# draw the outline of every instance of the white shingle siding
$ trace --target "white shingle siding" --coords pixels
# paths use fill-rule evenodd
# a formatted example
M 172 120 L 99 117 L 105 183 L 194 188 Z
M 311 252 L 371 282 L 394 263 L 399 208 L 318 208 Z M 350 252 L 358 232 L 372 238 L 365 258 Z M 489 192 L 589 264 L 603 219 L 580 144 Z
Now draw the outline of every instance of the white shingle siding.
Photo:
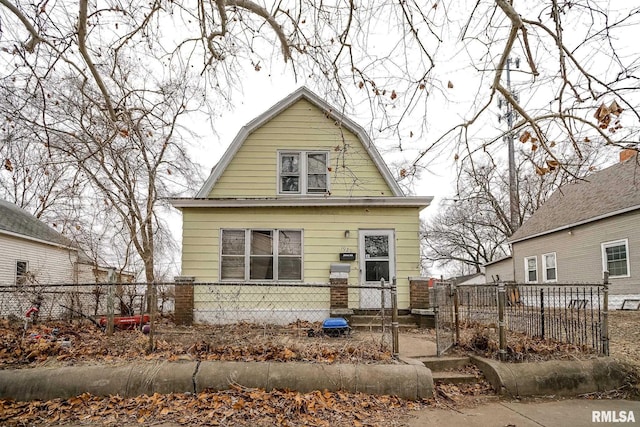
M 28 261 L 28 271 L 34 275 L 36 280 L 42 284 L 69 283 L 75 282 L 75 264 L 77 260 L 77 252 L 70 249 L 20 238 L 0 233 L 0 247 L 2 247 L 2 254 L 0 258 L 0 285 L 14 285 L 15 279 L 16 261 Z

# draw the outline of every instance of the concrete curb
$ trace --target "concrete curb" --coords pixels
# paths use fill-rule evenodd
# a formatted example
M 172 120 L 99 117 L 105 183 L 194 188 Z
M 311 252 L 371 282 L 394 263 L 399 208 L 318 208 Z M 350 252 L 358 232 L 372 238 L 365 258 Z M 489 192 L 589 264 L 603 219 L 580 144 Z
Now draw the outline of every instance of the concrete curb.
M 285 363 L 231 362 L 207 362 L 157 362 L 139 363 L 123 366 L 87 366 L 52 368 L 40 368 L 0 371 L 0 398 L 9 398 L 21 401 L 69 398 L 87 392 L 98 396 L 119 395 L 128 397 L 142 394 L 200 392 L 206 389 L 225 390 L 234 384 L 249 388 L 278 389 L 288 389 L 303 392 L 322 390 L 358 392 L 395 395 L 405 399 L 415 400 L 433 396 L 433 382 L 430 370 L 423 365 L 364 365 L 334 364 L 330 365 L 290 362 Z
M 587 393 L 600 392 L 617 389 L 626 383 L 633 371 L 633 367 L 610 358 L 605 357 L 587 360 L 563 361 L 553 361 L 518 363 L 504 363 L 471 355 L 472 362 L 478 366 L 497 393 L 513 397 L 554 396 L 576 396 Z

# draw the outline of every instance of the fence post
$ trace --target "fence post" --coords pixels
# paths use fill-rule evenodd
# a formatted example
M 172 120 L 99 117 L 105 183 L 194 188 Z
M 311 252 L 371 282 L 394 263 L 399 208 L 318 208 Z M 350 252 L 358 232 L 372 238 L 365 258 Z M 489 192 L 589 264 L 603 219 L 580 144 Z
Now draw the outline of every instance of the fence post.
M 399 354 L 399 338 L 398 334 L 399 330 L 398 316 L 397 295 L 397 281 L 395 276 L 392 280 L 391 289 L 392 320 L 392 353 L 394 358 L 397 358 Z
M 602 338 L 602 353 L 607 356 L 609 356 L 609 347 L 608 324 L 608 297 L 609 289 L 608 291 L 609 281 L 609 272 L 605 271 L 603 274 L 603 309 L 602 332 L 601 330 Z
M 545 317 L 544 296 L 544 288 L 540 288 L 540 293 L 541 321 L 541 336 L 543 340 L 545 337 Z
M 454 283 L 452 286 L 453 297 L 454 309 L 454 319 L 455 335 L 455 339 L 454 344 L 457 345 L 460 341 L 460 336 L 459 313 L 459 303 L 458 288 Z
M 383 277 L 380 282 L 381 292 L 381 324 L 381 329 L 384 340 L 385 328 L 385 280 Z
M 114 332 L 114 295 L 115 271 L 113 268 L 109 268 L 107 274 L 108 289 L 107 298 L 107 324 L 106 331 L 108 336 L 112 336 Z
M 155 316 L 157 309 L 157 284 L 158 283 L 154 282 L 150 284 L 149 290 L 150 294 L 148 299 L 149 303 L 149 334 L 148 353 L 154 352 L 154 344 L 155 320 Z M 141 313 L 141 319 L 143 318 L 144 314 L 145 313 Z M 141 327 L 143 322 L 141 321 Z
M 440 336 L 439 327 L 439 307 L 440 306 L 436 305 L 433 307 L 434 315 L 434 325 L 436 337 L 436 353 L 438 357 L 440 357 L 442 353 Z M 436 292 L 438 291 L 434 291 L 434 293 Z M 435 285 L 434 288 L 435 290 Z
M 499 357 L 502 362 L 506 359 L 506 341 L 505 318 L 505 284 L 501 282 L 498 285 L 498 315 L 499 337 Z

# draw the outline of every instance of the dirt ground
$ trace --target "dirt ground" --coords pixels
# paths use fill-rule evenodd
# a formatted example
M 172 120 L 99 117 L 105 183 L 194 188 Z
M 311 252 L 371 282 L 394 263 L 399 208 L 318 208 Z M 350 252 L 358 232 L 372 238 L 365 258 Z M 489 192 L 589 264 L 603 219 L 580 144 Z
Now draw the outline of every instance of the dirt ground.
M 637 366 L 640 373 L 640 311 L 611 311 L 609 315 L 610 356 L 627 362 Z
M 579 359 L 587 359 L 599 356 L 598 351 L 588 345 L 568 344 L 528 336 L 524 334 L 507 331 L 507 361 L 514 362 L 532 362 L 546 360 Z M 610 356 L 640 367 L 640 311 L 610 311 L 609 316 L 609 338 Z M 470 352 L 485 357 L 498 359 L 498 333 L 496 329 L 481 325 L 460 330 L 460 345 L 452 350 L 455 353 L 462 354 Z

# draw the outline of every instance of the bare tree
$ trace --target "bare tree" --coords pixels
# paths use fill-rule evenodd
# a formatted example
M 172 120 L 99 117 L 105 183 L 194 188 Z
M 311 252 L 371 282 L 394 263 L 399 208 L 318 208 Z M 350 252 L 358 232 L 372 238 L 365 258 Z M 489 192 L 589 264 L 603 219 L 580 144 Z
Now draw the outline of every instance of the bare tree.
M 479 161 L 468 161 L 469 166 L 462 170 L 459 177 L 457 193 L 453 199 L 445 200 L 437 214 L 422 224 L 423 260 L 425 264 L 436 264 L 441 267 L 452 268 L 452 274 L 465 274 L 471 272 L 479 272 L 482 265 L 509 255 L 508 238 L 515 231 L 510 220 L 509 180 L 507 170 L 487 153 Z M 540 175 L 530 166 L 539 160 L 532 157 L 528 151 L 519 151 L 517 170 L 517 191 L 520 204 L 518 208 L 520 224 L 531 215 L 562 185 L 573 180 L 575 176 L 584 177 L 602 163 L 602 157 L 598 149 L 592 148 L 584 151 L 582 158 L 574 155 L 569 158 L 563 158 L 565 168 L 555 167 L 553 171 Z
M 509 130 L 548 155 L 537 165 L 540 171 L 548 171 L 547 161 L 559 162 L 557 152 L 568 145 L 580 155 L 583 141 L 592 140 L 605 145 L 637 145 L 640 116 L 634 96 L 639 63 L 629 49 L 632 26 L 640 23 L 640 7 L 630 2 L 615 5 L 597 0 L 522 2 L 495 0 L 436 2 L 428 6 L 418 2 L 354 1 L 319 2 L 315 0 L 283 1 L 270 6 L 251 0 L 222 0 L 185 5 L 161 0 L 109 3 L 98 9 L 87 1 L 37 4 L 0 0 L 4 57 L 8 73 L 33 86 L 54 67 L 73 72 L 94 88 L 109 119 L 115 124 L 119 106 L 113 94 L 113 65 L 103 59 L 113 53 L 115 62 L 129 58 L 143 62 L 159 60 L 165 72 L 183 75 L 186 69 L 204 76 L 203 93 L 220 92 L 231 98 L 230 88 L 242 86 L 236 77 L 246 68 L 273 69 L 274 59 L 287 62 L 296 78 L 310 82 L 350 106 L 368 105 L 372 131 L 396 136 L 400 149 L 406 144 L 419 152 L 406 172 L 420 169 L 443 144 L 457 146 L 457 152 L 473 152 L 479 148 L 470 137 L 491 118 L 499 94 L 521 117 Z M 511 56 L 523 58 L 519 79 L 535 97 L 518 99 L 510 93 L 504 81 L 504 71 Z M 443 103 L 456 103 L 461 123 L 440 134 L 438 123 L 428 121 L 435 111 L 440 115 Z M 465 82 L 454 80 L 450 63 L 465 64 Z M 455 94 L 457 85 L 464 86 L 463 93 Z
M 168 238 L 167 232 L 160 222 L 157 212 L 164 200 L 186 190 L 193 191 L 200 181 L 197 167 L 187 158 L 182 135 L 175 132 L 180 117 L 188 111 L 194 96 L 187 80 L 176 82 L 157 80 L 151 75 L 140 75 L 140 69 L 136 69 L 137 73 L 121 64 L 116 64 L 115 72 L 119 73 L 118 92 L 112 91 L 120 106 L 117 123 L 111 122 L 108 113 L 97 107 L 96 94 L 75 76 L 71 75 L 58 84 L 59 90 L 55 95 L 46 93 L 41 96 L 24 94 L 31 103 L 11 111 L 15 120 L 28 125 L 34 133 L 47 136 L 42 147 L 53 156 L 64 158 L 73 165 L 90 190 L 78 193 L 75 197 L 82 198 L 86 208 L 85 218 L 91 218 L 91 212 L 98 212 L 100 223 L 94 222 L 93 233 L 100 236 L 108 229 L 108 237 L 100 243 L 119 252 L 117 258 L 131 265 L 136 256 L 143 262 L 146 281 L 154 281 L 154 258 L 156 244 Z M 134 86 L 143 80 L 145 85 Z M 5 102 L 4 109 L 11 105 Z
M 189 137 L 179 129 L 180 120 L 194 110 L 213 112 L 232 98 L 245 70 L 277 72 L 276 64 L 286 63 L 293 76 L 316 86 L 347 110 L 360 113 L 365 105 L 373 138 L 394 137 L 397 148 L 416 153 L 407 166 L 398 168 L 398 178 L 410 178 L 438 154 L 466 160 L 500 142 L 505 134 L 515 135 L 534 155 L 530 167 L 541 176 L 567 166 L 563 157 L 570 150 L 582 157 L 585 144 L 637 147 L 640 117 L 635 96 L 639 61 L 629 47 L 629 28 L 640 23 L 640 8 L 629 1 L 619 5 L 596 0 L 525 2 L 489 0 L 425 3 L 340 0 L 331 3 L 314 0 L 284 1 L 271 5 L 252 0 L 197 1 L 189 4 L 164 0 L 91 3 L 86 0 L 36 3 L 0 0 L 0 77 L 5 87 L 15 87 L 23 106 L 13 109 L 21 120 L 38 130 L 45 147 L 54 147 L 80 165 L 84 174 L 131 238 L 129 247 L 143 259 L 148 280 L 152 277 L 153 236 L 158 224 L 154 209 L 169 189 L 144 185 L 146 178 L 172 181 L 165 167 L 166 153 L 161 147 Z M 511 56 L 521 56 L 523 66 L 518 79 L 531 96 L 515 98 L 503 80 L 506 64 Z M 502 96 L 520 116 L 509 129 L 490 130 L 497 96 Z M 466 74 L 457 80 L 453 75 L 461 63 Z M 176 96 L 184 81 L 192 90 Z M 145 178 L 131 178 L 131 173 L 144 170 Z
M 26 210 L 63 233 L 67 233 L 78 227 L 80 223 L 78 216 L 78 196 L 83 193 L 86 184 L 72 162 L 64 156 L 47 150 L 39 134 L 22 123 L 8 118 L 0 137 L 0 157 L 2 164 L 0 171 L 0 197 Z M 7 112 L 7 117 L 17 117 L 13 111 L 7 111 L 7 101 L 0 110 Z

